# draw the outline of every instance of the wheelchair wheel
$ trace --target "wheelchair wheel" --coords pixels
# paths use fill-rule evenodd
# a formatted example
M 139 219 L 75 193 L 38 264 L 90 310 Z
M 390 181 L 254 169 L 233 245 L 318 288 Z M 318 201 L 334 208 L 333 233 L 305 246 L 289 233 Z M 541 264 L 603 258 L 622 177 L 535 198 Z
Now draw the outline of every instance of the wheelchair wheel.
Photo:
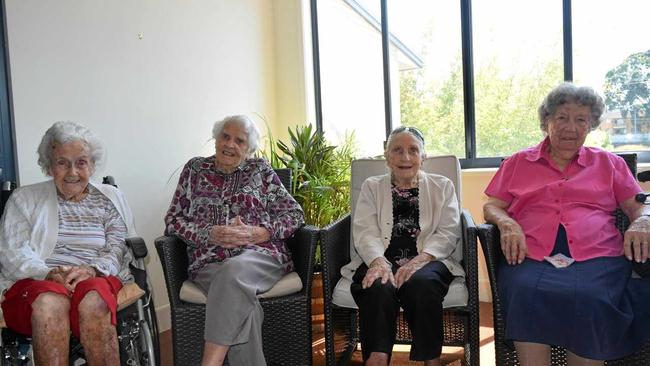
M 148 355 L 148 359 L 155 361 L 149 364 L 152 365 L 160 365 L 160 356 L 159 333 L 154 303 L 152 294 L 151 296 L 150 294 L 148 303 L 144 306 L 144 318 L 143 323 L 147 325 L 146 330 L 141 337 L 141 342 L 147 345 Z
M 135 366 L 155 366 L 160 364 L 159 348 L 156 317 L 155 318 L 153 303 L 149 296 L 145 296 L 134 305 L 131 314 L 120 322 L 119 342 L 120 352 L 120 361 L 122 365 Z
M 31 339 L 17 334 L 7 328 L 1 328 L 2 339 L 0 341 L 0 366 L 34 366 L 34 360 L 33 350 L 31 346 Z

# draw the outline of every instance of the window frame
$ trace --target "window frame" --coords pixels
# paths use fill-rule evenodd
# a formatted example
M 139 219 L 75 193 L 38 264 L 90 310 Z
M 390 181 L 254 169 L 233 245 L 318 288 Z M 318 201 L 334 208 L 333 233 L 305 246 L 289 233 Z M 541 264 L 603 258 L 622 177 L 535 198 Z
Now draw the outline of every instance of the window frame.
M 473 168 L 493 168 L 499 166 L 503 157 L 493 157 L 479 158 L 477 153 L 476 138 L 476 123 L 474 83 L 472 12 L 472 0 L 459 0 L 461 23 L 461 36 L 464 107 L 465 153 L 465 157 L 459 157 L 462 169 Z M 381 4 L 381 17 L 384 91 L 385 131 L 387 137 L 392 129 L 389 68 L 390 56 L 388 51 L 390 22 L 387 11 L 387 0 L 379 0 Z M 311 12 L 313 64 L 316 114 L 316 123 L 318 130 L 322 132 L 322 107 L 320 97 L 320 75 L 319 64 L 317 0 L 310 0 Z M 565 81 L 573 81 L 573 46 L 571 0 L 562 0 L 563 68 Z M 650 152 L 636 151 L 640 162 L 650 162 Z M 349 5 L 355 7 L 362 7 L 356 0 L 343 0 Z

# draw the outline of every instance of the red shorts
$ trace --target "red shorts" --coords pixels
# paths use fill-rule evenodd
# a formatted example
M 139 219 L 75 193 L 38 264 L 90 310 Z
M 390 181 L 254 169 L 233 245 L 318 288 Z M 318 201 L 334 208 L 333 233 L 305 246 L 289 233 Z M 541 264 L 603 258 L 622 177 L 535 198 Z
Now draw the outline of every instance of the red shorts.
M 122 284 L 118 278 L 113 276 L 91 278 L 78 283 L 74 292 L 70 293 L 62 284 L 51 281 L 28 279 L 19 280 L 5 292 L 5 298 L 1 305 L 7 327 L 21 334 L 29 336 L 32 334 L 31 324 L 32 304 L 41 293 L 49 292 L 62 295 L 70 298 L 70 326 L 74 337 L 80 337 L 78 306 L 88 291 L 96 291 L 105 302 L 111 313 L 111 323 L 116 326 L 117 296 Z

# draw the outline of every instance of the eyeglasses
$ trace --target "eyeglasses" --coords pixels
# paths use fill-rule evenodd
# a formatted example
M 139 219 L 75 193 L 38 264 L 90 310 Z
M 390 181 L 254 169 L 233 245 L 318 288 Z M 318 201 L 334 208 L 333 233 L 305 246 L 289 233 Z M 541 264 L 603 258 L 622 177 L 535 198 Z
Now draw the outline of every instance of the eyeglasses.
M 392 131 L 391 131 L 390 135 L 393 135 L 404 132 L 408 132 L 412 134 L 417 138 L 424 144 L 424 140 L 423 133 L 418 129 L 414 127 L 399 126 Z

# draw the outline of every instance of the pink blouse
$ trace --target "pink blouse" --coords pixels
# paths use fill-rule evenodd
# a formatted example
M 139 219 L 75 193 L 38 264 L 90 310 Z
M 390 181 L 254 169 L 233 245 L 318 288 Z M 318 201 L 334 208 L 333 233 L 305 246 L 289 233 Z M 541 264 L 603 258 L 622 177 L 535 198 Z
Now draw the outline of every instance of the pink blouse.
M 540 261 L 551 253 L 554 247 L 558 227 L 561 223 L 566 229 L 569 249 L 572 257 L 578 261 L 582 261 L 598 257 L 619 256 L 623 254 L 622 237 L 615 225 L 614 211 L 620 204 L 642 191 L 623 159 L 613 154 L 597 148 L 581 147 L 576 158 L 561 172 L 552 161 L 548 151 L 549 139 L 547 138 L 538 145 L 524 150 L 513 155 L 504 161 L 485 191 L 486 195 L 508 202 L 507 213 L 523 228 L 528 248 L 528 257 Z

